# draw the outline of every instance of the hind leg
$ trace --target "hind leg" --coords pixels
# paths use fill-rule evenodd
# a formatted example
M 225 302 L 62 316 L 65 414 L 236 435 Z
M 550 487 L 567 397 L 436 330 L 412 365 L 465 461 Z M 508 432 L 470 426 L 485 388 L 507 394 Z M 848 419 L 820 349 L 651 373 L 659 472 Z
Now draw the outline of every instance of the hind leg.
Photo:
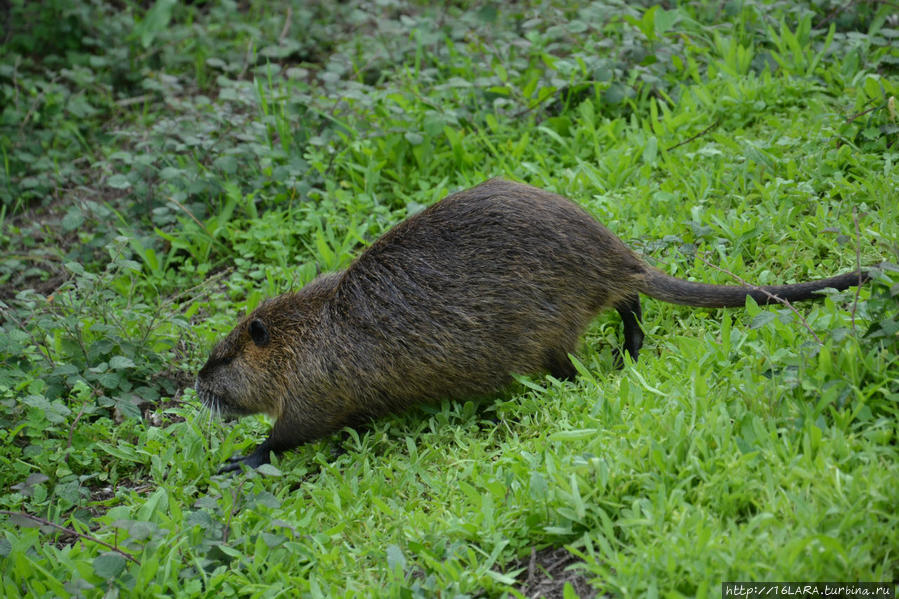
M 642 346 L 644 334 L 640 326 L 642 315 L 639 296 L 635 295 L 614 305 L 616 309 L 622 317 L 623 327 L 623 346 L 634 362 L 637 362 L 639 351 Z
M 551 375 L 557 379 L 565 381 L 570 381 L 576 378 L 577 372 L 568 355 L 568 352 L 563 350 L 548 350 L 546 358 L 546 369 Z

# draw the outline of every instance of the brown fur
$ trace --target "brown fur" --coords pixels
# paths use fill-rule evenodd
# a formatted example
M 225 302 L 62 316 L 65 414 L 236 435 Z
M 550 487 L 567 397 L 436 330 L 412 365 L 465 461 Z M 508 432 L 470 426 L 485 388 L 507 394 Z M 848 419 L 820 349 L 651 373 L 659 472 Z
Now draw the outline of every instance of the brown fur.
M 668 301 L 700 306 L 742 306 L 748 294 L 761 303 L 772 301 L 765 293 L 741 287 L 707 285 L 679 280 L 650 267 L 613 234 L 572 201 L 530 186 L 495 179 L 452 195 L 394 227 L 363 252 L 345 271 L 323 275 L 297 292 L 285 294 L 262 304 L 217 345 L 196 379 L 199 395 L 208 407 L 229 414 L 267 413 L 277 419 L 270 437 L 249 456 L 233 458 L 225 470 L 268 462 L 269 451 L 281 451 L 323 436 L 342 427 L 421 403 L 489 394 L 510 382 L 511 373 L 549 372 L 563 379 L 576 374 L 568 357 L 590 320 L 603 308 L 614 307 L 624 316 L 626 350 L 636 360 L 643 336 L 639 326 L 641 292 Z M 832 279 L 763 289 L 790 300 L 807 299 L 824 287 L 844 288 L 864 280 L 864 274 L 850 273 Z

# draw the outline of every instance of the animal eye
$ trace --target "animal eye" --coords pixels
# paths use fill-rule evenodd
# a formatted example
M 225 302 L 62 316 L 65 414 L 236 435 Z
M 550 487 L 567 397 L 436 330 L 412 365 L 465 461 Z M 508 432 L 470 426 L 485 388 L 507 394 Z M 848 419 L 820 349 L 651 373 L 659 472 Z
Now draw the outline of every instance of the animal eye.
M 266 326 L 260 319 L 255 319 L 250 322 L 249 331 L 251 338 L 256 346 L 262 347 L 268 344 L 270 340 L 270 336 Z

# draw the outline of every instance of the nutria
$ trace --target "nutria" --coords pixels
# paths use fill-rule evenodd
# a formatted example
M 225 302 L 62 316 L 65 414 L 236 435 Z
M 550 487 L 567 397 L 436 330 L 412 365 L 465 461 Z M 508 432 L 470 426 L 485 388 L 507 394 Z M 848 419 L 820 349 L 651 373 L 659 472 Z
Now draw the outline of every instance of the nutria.
M 300 290 L 265 301 L 234 328 L 213 350 L 197 377 L 198 397 L 213 411 L 236 416 L 265 411 L 276 420 L 270 436 L 249 455 L 232 457 L 222 471 L 268 463 L 270 451 L 281 452 L 359 422 L 425 402 L 483 396 L 509 384 L 512 374 L 547 372 L 560 379 L 572 379 L 576 372 L 569 358 L 586 326 L 600 310 L 612 306 L 623 316 L 624 348 L 635 362 L 643 340 L 639 292 L 667 302 L 702 307 L 743 306 L 748 295 L 761 305 L 775 301 L 769 294 L 791 301 L 810 299 L 824 288 L 844 289 L 868 278 L 862 271 L 804 283 L 756 288 L 712 285 L 679 280 L 649 266 L 617 237 L 569 199 L 523 184 L 494 179 L 454 194 L 398 224 L 368 247 L 345 271 L 320 276 Z

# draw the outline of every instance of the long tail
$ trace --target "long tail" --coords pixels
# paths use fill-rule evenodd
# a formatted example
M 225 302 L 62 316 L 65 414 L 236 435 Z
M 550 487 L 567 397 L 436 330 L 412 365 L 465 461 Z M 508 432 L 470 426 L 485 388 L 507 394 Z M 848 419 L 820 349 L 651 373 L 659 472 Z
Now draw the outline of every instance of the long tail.
M 750 296 L 759 304 L 777 303 L 778 298 L 792 302 L 821 297 L 815 292 L 828 288 L 842 290 L 852 286 L 860 285 L 870 278 L 866 271 L 854 271 L 831 277 L 795 284 L 752 287 L 705 284 L 678 279 L 651 267 L 647 272 L 646 285 L 642 292 L 654 298 L 671 303 L 699 307 L 738 307 L 744 305 L 746 297 Z

